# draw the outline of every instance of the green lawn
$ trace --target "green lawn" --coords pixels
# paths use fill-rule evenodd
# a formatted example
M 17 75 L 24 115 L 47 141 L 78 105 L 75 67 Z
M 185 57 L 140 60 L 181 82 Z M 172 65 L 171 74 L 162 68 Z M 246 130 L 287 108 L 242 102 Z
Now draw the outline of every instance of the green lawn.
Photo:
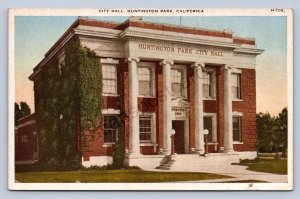
M 16 180 L 20 182 L 42 182 L 57 182 L 70 183 L 78 181 L 83 182 L 129 182 L 133 183 L 144 182 L 163 182 L 186 181 L 205 180 L 212 179 L 231 178 L 230 176 L 220 175 L 208 173 L 184 172 L 155 172 L 139 170 L 105 170 L 101 171 L 86 171 L 64 172 L 36 172 L 16 173 Z
M 278 159 L 280 160 L 268 159 L 260 158 L 260 159 L 247 162 L 243 162 L 239 164 L 241 165 L 248 166 L 247 170 L 263 172 L 269 173 L 280 174 L 287 174 L 287 159 Z

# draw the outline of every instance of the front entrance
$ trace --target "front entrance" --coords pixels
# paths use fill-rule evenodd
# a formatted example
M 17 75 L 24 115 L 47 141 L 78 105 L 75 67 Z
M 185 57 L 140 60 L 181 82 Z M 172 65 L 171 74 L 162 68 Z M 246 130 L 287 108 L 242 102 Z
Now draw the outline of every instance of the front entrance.
M 172 123 L 172 129 L 176 130 L 175 131 L 174 141 L 175 149 L 175 153 L 179 154 L 183 154 L 185 153 L 184 130 L 184 121 L 178 120 L 173 120 Z

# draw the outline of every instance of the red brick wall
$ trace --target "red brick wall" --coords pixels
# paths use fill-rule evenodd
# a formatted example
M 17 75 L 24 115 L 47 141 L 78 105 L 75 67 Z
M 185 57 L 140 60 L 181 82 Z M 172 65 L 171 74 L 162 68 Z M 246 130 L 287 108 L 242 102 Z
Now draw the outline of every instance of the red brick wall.
M 163 116 L 163 77 L 162 66 L 158 65 L 160 64 L 158 62 L 156 65 L 156 103 L 157 101 L 156 113 L 157 123 L 156 121 L 157 127 L 157 136 L 158 150 L 161 149 L 163 149 L 163 121 L 164 123 Z
M 242 120 L 242 140 L 243 144 L 240 144 L 234 145 L 234 150 L 239 151 L 255 151 L 256 149 L 256 81 L 255 70 L 251 69 L 242 69 L 241 80 L 241 93 L 242 101 L 234 101 L 233 104 L 233 111 L 241 112 L 243 113 Z
M 189 149 L 194 148 L 195 148 L 195 111 L 195 101 L 194 96 L 195 84 L 194 73 L 194 69 L 190 67 L 187 67 L 188 87 L 188 99 L 190 103 L 191 107 L 190 111 L 190 115 L 189 120 L 190 118 L 189 125 L 190 123 L 189 132 Z
M 216 73 L 216 91 L 217 109 L 217 139 L 219 144 L 218 148 L 223 147 L 224 147 L 224 70 L 221 68 L 217 68 Z
M 113 149 L 114 151 L 114 146 L 103 146 L 104 144 L 104 135 L 103 116 L 99 121 L 99 126 L 96 130 L 96 133 L 93 135 L 92 131 L 88 132 L 85 132 L 87 136 L 88 141 L 87 143 L 86 150 L 83 155 L 84 159 L 85 160 L 89 160 L 90 155 L 91 156 L 97 156 L 112 155 Z M 117 81 L 121 86 L 120 81 L 123 81 L 124 89 L 124 104 L 123 104 L 125 112 L 125 119 L 124 123 L 125 127 L 124 129 L 125 133 L 124 137 L 125 141 L 125 149 L 129 150 L 128 149 L 129 144 L 128 141 L 129 134 L 128 113 L 128 77 L 128 69 L 127 64 L 124 59 L 120 59 L 119 61 L 119 65 L 117 67 L 118 74 Z M 106 109 L 110 108 L 115 109 L 119 109 L 118 105 L 119 97 L 115 96 L 102 96 L 102 109 Z M 120 87 L 118 86 L 118 95 L 120 92 Z M 123 80 L 120 78 L 120 74 L 122 76 Z

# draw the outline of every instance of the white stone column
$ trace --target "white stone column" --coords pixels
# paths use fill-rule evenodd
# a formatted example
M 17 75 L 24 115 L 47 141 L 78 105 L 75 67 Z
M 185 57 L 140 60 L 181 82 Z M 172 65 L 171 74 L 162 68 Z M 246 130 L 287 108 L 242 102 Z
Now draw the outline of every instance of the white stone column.
M 232 117 L 232 94 L 231 77 L 232 71 L 231 67 L 227 66 L 225 66 L 224 71 L 224 127 L 225 131 L 224 132 L 224 151 L 227 152 L 233 152 L 233 136 Z
M 139 143 L 140 145 L 139 134 L 139 124 L 138 103 L 138 93 L 139 89 L 138 83 L 137 64 L 140 60 L 139 58 L 129 57 L 127 60 L 128 64 L 129 88 L 129 155 L 140 155 L 140 148 Z
M 172 117 L 171 98 L 171 67 L 174 63 L 173 61 L 169 60 L 162 60 L 161 64 L 163 68 L 163 89 L 164 87 L 163 94 L 163 153 L 166 154 L 170 154 L 171 150 L 171 142 L 170 133 L 172 129 Z
M 193 65 L 194 69 L 195 91 L 194 96 L 195 119 L 195 149 L 199 154 L 203 154 L 204 152 L 204 137 L 203 132 L 204 128 L 203 119 L 203 90 L 202 81 L 203 75 L 202 68 L 206 66 L 205 65 L 204 63 L 196 63 Z

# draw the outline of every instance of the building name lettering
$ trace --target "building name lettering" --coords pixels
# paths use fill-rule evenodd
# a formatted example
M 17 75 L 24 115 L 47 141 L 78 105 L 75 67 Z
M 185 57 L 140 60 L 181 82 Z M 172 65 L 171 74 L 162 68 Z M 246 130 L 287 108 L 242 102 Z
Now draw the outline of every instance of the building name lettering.
M 197 55 L 208 56 L 212 56 L 223 57 L 224 55 L 223 51 L 222 51 L 218 49 L 200 48 L 194 48 L 178 47 L 168 46 L 162 45 L 148 44 L 141 43 L 137 45 L 139 50 L 144 50 L 157 51 L 173 53 L 184 54 Z

